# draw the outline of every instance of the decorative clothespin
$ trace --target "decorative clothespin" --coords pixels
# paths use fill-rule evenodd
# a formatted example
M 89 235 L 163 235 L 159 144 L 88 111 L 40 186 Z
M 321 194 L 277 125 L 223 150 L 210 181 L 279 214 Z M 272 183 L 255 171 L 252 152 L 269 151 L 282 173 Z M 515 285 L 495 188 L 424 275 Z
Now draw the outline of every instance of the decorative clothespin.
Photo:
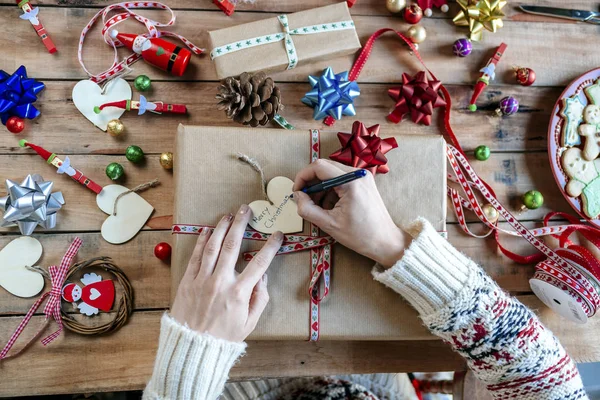
M 140 101 L 125 100 L 103 104 L 94 108 L 95 113 L 98 114 L 106 107 L 114 107 L 127 110 L 127 111 L 138 110 L 138 115 L 142 115 L 147 111 L 157 114 L 167 113 L 178 114 L 187 114 L 187 107 L 182 104 L 168 104 L 161 102 L 149 102 L 142 94 L 140 97 Z
M 38 17 L 39 12 L 39 8 L 33 8 L 28 0 L 16 0 L 18 7 L 22 9 L 24 13 L 19 17 L 24 20 L 29 20 L 35 30 L 50 54 L 57 52 L 57 50 L 55 45 L 46 31 L 46 30 L 40 21 Z
M 235 11 L 235 7 L 230 1 L 226 0 L 213 0 L 213 3 L 221 9 L 227 16 L 231 16 L 234 12 Z

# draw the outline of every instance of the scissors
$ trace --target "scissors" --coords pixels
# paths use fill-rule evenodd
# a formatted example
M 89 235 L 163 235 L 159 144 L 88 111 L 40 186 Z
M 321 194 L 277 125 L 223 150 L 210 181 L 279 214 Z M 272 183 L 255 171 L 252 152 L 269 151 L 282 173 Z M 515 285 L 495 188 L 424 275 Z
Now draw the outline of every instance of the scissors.
M 600 12 L 558 8 L 554 7 L 550 7 L 527 5 L 520 5 L 521 10 L 527 13 L 552 17 L 567 19 L 583 22 L 594 24 L 600 24 Z

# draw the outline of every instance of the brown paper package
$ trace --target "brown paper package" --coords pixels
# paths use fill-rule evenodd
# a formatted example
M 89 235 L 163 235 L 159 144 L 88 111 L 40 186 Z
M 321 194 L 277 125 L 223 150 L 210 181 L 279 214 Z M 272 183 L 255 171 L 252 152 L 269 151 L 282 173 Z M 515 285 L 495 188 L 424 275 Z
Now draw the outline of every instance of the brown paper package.
M 262 71 L 269 72 L 285 70 L 289 64 L 284 42 L 280 41 L 234 52 L 218 57 L 213 60 L 218 78 L 222 79 L 231 76 L 237 76 L 244 72 L 251 72 Z M 342 30 L 308 35 L 296 35 L 292 36 L 298 55 L 299 65 L 308 64 L 315 60 L 325 60 L 353 53 L 361 47 L 356 30 Z M 283 33 L 281 24 L 277 17 L 267 19 L 209 32 L 211 50 L 217 47 L 244 40 L 270 34 Z M 320 24 L 352 20 L 346 2 L 340 3 L 287 15 L 290 29 Z
M 310 133 L 304 130 L 284 130 L 188 126 L 180 125 L 178 130 L 174 173 L 176 185 L 174 224 L 215 225 L 224 214 L 236 212 L 240 205 L 262 198 L 259 175 L 249 166 L 236 159 L 235 154 L 239 152 L 254 158 L 260 162 L 268 179 L 278 176 L 293 177 L 310 162 Z M 422 325 L 415 312 L 399 295 L 373 279 L 371 272 L 374 262 L 353 252 L 336 243 L 333 248 L 331 293 L 321 304 L 320 317 L 320 340 L 407 340 L 428 337 L 427 331 Z M 446 173 L 445 142 L 440 136 L 426 135 L 388 135 L 383 127 L 381 137 L 395 136 L 400 147 L 387 153 L 390 173 L 376 175 L 377 185 L 395 223 L 399 225 L 407 224 L 419 216 L 427 218 L 439 232 L 445 231 L 446 207 Z M 309 251 L 275 257 L 268 271 L 270 302 L 250 340 L 306 340 L 309 335 L 309 304 L 308 287 L 310 276 Z M 196 235 L 174 234 L 175 247 L 172 268 L 172 298 L 183 275 L 197 239 Z M 340 147 L 335 131 L 321 132 L 321 157 L 326 158 Z M 242 251 L 259 249 L 264 243 L 245 241 Z M 304 233 L 308 234 L 311 225 L 304 221 Z M 242 269 L 246 263 L 240 260 L 236 268 Z

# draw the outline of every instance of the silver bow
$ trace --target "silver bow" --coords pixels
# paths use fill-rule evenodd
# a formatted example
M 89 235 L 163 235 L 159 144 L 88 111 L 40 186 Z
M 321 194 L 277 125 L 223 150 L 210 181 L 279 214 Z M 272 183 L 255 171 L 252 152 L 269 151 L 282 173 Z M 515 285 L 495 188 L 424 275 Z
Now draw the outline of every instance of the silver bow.
M 9 196 L 4 197 L 0 197 L 0 210 L 4 211 L 3 217 L 0 217 L 0 227 L 18 226 L 22 235 L 31 235 L 38 224 L 45 229 L 53 229 L 56 225 L 57 217 L 56 212 L 60 210 L 65 203 L 62 193 L 58 192 L 52 193 L 53 181 L 44 181 L 40 175 L 35 174 L 33 175 L 28 175 L 20 185 L 16 182 L 11 180 L 6 179 L 6 185 Z

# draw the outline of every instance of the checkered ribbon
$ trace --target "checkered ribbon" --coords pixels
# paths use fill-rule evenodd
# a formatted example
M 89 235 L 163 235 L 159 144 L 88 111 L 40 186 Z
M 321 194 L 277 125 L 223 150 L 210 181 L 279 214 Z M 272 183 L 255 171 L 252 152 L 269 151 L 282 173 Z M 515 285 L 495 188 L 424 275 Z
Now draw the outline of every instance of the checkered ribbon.
M 50 291 L 45 293 L 35 302 L 17 328 L 0 354 L 0 360 L 7 358 L 8 353 L 33 316 L 35 312 L 46 299 L 48 300 L 44 308 L 45 319 L 48 323 L 51 317 L 57 322 L 58 326 L 57 330 L 40 341 L 44 346 L 49 344 L 61 334 L 63 327 L 61 312 L 61 297 L 62 291 L 68 270 L 82 243 L 81 238 L 75 238 L 69 247 L 62 260 L 60 266 L 50 266 L 48 269 L 52 286 Z M 36 334 L 32 340 L 24 347 L 26 347 L 46 328 L 47 322 Z
M 128 19 L 133 18 L 144 25 L 149 32 L 143 36 L 149 38 L 155 38 L 163 36 L 176 38 L 184 43 L 194 54 L 198 55 L 204 52 L 204 49 L 199 48 L 182 36 L 168 31 L 159 31 L 156 27 L 166 27 L 174 25 L 176 17 L 173 11 L 167 6 L 158 2 L 125 2 L 111 5 L 99 11 L 82 30 L 78 46 L 78 59 L 80 64 L 93 82 L 99 83 L 115 77 L 123 73 L 131 65 L 143 57 L 139 54 L 134 53 L 119 62 L 117 48 L 124 46 L 119 40 L 108 37 L 107 33 L 110 29 L 114 29 L 116 25 Z M 113 47 L 114 51 L 114 56 L 113 65 L 106 71 L 96 75 L 92 74 L 85 66 L 83 59 L 83 45 L 87 35 L 99 18 L 102 18 L 103 27 L 101 33 L 105 43 Z M 131 10 L 139 8 L 149 9 L 153 8 L 170 11 L 171 19 L 166 23 L 161 23 L 145 17 Z M 108 14 L 113 10 L 125 11 L 108 18 Z
M 315 341 L 319 340 L 320 324 L 320 303 L 330 294 L 332 245 L 336 242 L 331 236 L 321 235 L 320 229 L 315 225 L 311 223 L 310 235 L 285 235 L 282 246 L 278 250 L 277 255 L 287 254 L 309 250 L 310 254 L 311 279 L 309 285 L 310 308 L 309 333 L 309 341 Z M 175 224 L 172 228 L 172 234 L 189 234 L 198 235 L 204 228 L 212 231 L 214 227 L 198 225 Z M 310 163 L 318 160 L 320 156 L 320 130 L 310 130 Z M 243 239 L 250 240 L 267 241 L 270 235 L 249 229 L 245 231 Z M 256 255 L 257 251 L 244 252 L 243 259 L 250 262 Z

